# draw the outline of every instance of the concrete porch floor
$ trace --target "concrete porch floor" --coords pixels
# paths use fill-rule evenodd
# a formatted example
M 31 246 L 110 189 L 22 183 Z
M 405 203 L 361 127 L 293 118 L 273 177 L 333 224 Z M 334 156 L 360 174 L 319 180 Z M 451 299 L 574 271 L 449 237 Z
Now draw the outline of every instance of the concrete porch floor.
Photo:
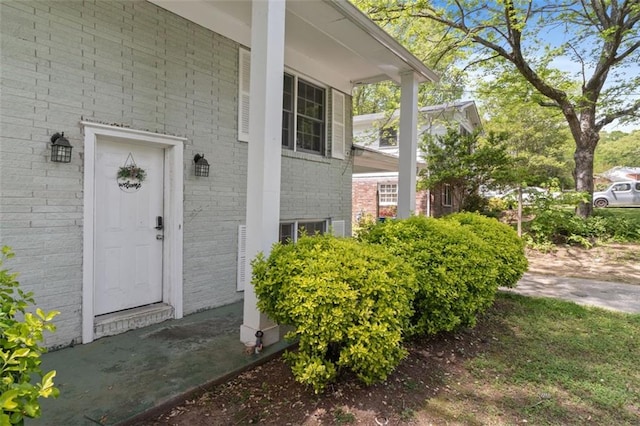
M 56 399 L 41 399 L 42 417 L 36 420 L 26 420 L 27 425 L 67 426 L 80 425 L 115 425 L 126 421 L 142 413 L 205 385 L 221 380 L 250 366 L 266 360 L 288 346 L 282 341 L 265 349 L 261 354 L 247 355 L 239 337 L 243 306 L 241 302 L 191 315 L 179 320 L 172 320 L 115 336 L 102 338 L 91 343 L 48 353 L 43 356 L 42 369 L 45 373 L 51 369 L 58 371 L 54 380 L 60 391 L 60 397 Z

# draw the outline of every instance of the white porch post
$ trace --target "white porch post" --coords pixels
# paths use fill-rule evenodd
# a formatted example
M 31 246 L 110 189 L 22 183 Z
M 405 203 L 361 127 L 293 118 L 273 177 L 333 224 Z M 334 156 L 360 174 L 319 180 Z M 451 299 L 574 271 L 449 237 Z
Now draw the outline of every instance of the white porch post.
M 249 263 L 260 250 L 268 256 L 272 244 L 278 240 L 280 203 L 282 102 L 284 58 L 285 0 L 253 0 L 252 9 L 249 132 L 247 185 L 246 242 L 247 271 L 251 271 Z M 244 295 L 244 316 L 240 334 L 241 342 L 254 342 L 257 329 L 264 331 L 263 344 L 268 345 L 276 342 L 280 339 L 278 327 L 256 308 L 257 298 L 250 282 L 252 274 L 247 272 Z
M 398 199 L 397 218 L 408 218 L 415 211 L 416 183 L 417 137 L 417 107 L 418 83 L 413 72 L 408 72 L 401 75 L 401 93 L 400 112 L 399 135 L 399 158 Z

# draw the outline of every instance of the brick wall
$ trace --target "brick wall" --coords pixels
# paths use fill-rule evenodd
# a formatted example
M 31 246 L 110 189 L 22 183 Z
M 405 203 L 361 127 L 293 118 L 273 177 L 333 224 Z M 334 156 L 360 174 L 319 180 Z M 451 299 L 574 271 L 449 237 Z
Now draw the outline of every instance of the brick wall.
M 377 195 L 378 181 L 371 179 L 360 179 L 354 178 L 352 185 L 352 201 L 353 205 L 352 212 L 352 221 L 357 221 L 361 216 L 369 215 L 375 218 L 378 216 L 377 199 Z
M 378 185 L 383 184 L 397 184 L 397 177 L 368 177 L 354 176 L 352 187 L 352 200 L 353 204 L 352 213 L 352 221 L 355 223 L 364 213 L 375 217 L 382 216 L 386 216 L 386 212 L 390 209 L 383 207 L 377 208 L 377 193 Z M 427 211 L 427 191 L 416 191 L 416 207 L 414 213 L 417 215 L 425 215 Z M 434 214 L 434 196 L 432 193 L 432 217 Z
M 13 1 L 0 3 L 1 66 L 0 119 L 0 243 L 12 246 L 17 256 L 8 264 L 21 274 L 20 281 L 25 289 L 34 291 L 39 307 L 60 310 L 57 333 L 47 338 L 47 346 L 64 346 L 81 339 L 83 174 L 83 138 L 80 120 L 84 120 L 185 137 L 184 194 L 184 314 L 237 301 L 243 297 L 235 289 L 237 238 L 237 226 L 245 221 L 247 144 L 237 141 L 238 44 L 144 1 Z M 347 219 L 350 213 L 350 170 L 344 170 L 348 160 L 315 159 L 292 153 L 283 158 L 282 218 L 313 217 Z M 50 163 L 49 140 L 53 133 L 63 131 L 74 147 L 71 164 Z M 209 179 L 194 178 L 192 160 L 195 153 L 204 153 L 211 165 Z

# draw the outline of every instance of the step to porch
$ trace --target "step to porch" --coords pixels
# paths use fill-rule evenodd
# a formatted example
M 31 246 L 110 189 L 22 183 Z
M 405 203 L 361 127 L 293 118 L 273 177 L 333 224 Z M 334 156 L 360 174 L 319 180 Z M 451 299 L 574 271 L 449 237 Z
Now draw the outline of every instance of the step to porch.
M 174 318 L 174 311 L 173 307 L 165 303 L 157 303 L 153 304 L 121 311 L 98 316 L 94 320 L 94 339 L 119 334 L 131 330 L 144 327 Z

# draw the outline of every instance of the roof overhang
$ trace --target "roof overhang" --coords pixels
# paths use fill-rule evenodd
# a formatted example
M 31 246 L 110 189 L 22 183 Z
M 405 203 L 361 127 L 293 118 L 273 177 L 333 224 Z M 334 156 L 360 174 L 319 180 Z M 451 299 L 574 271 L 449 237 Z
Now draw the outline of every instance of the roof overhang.
M 353 144 L 352 148 L 353 164 L 353 174 L 387 172 L 399 172 L 399 157 L 396 155 L 384 152 L 358 144 Z M 419 160 L 416 164 L 417 169 L 423 168 L 427 165 Z
M 285 23 L 285 66 L 349 93 L 354 85 L 389 80 L 399 82 L 404 73 L 414 73 L 418 82 L 436 81 L 440 78 L 397 41 L 378 26 L 347 0 L 287 0 Z M 155 4 L 193 22 L 251 48 L 251 0 L 148 0 Z
M 475 101 L 458 101 L 451 103 L 420 107 L 418 111 L 421 116 L 427 119 L 431 117 L 439 115 L 445 112 L 456 110 L 460 112 L 468 112 L 468 119 L 474 128 L 481 127 L 481 118 L 475 103 Z M 354 116 L 353 120 L 355 125 L 373 123 L 382 120 L 395 119 L 399 118 L 400 112 L 397 110 L 391 114 L 391 117 L 385 112 L 374 113 Z

